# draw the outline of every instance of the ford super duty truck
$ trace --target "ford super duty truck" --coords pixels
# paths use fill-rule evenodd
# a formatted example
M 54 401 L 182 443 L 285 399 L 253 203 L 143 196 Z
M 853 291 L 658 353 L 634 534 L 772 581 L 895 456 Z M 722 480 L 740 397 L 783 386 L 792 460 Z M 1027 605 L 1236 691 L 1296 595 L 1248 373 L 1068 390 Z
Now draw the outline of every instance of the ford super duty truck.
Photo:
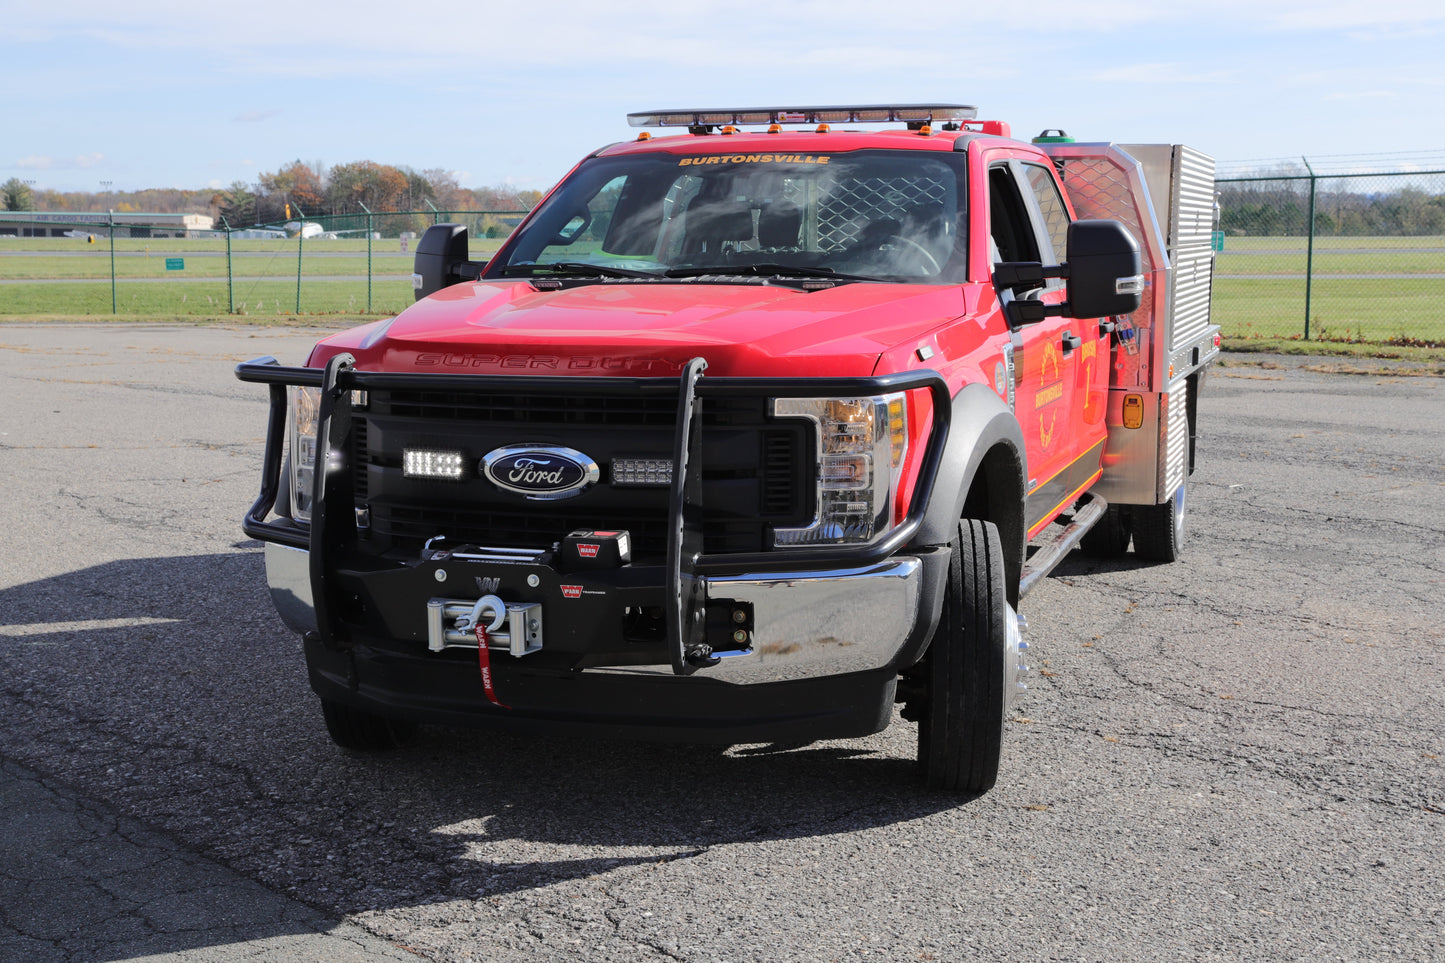
M 351 750 L 390 747 L 418 722 L 726 743 L 792 742 L 867 735 L 888 726 L 896 708 L 917 726 L 919 767 L 928 786 L 979 793 L 996 783 L 1005 718 L 1026 674 L 1020 600 L 1072 548 L 1171 562 L 1181 550 L 1200 390 L 1220 340 L 1209 316 L 1215 198 L 1212 160 L 1184 146 L 1077 143 L 1056 131 L 1026 142 L 967 106 L 929 104 L 662 111 L 629 115 L 638 136 L 590 153 L 537 205 L 488 261 L 472 260 L 463 225 L 431 226 L 415 250 L 416 302 L 396 316 L 320 340 L 301 367 L 263 358 L 238 366 L 240 379 L 269 386 L 271 403 L 260 494 L 243 527 L 264 544 L 269 588 L 283 621 L 298 633 L 331 738 Z

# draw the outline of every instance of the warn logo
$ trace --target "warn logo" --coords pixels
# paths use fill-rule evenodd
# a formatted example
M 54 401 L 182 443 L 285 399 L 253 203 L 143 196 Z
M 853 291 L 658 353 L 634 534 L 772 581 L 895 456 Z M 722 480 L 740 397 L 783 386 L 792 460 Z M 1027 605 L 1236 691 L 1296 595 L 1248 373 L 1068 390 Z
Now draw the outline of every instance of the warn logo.
M 582 594 L 582 585 L 562 585 L 561 588 L 564 598 L 575 599 L 579 599 Z
M 601 545 L 589 543 L 577 543 L 577 549 L 580 557 L 587 558 L 597 558 Z

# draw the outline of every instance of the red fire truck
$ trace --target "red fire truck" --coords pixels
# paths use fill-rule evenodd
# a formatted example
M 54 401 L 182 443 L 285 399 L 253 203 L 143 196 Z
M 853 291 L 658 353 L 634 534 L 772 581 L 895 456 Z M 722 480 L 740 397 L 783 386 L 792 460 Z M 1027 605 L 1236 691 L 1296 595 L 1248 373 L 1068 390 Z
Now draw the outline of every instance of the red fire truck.
M 1212 160 L 1184 146 L 1077 143 L 1054 131 L 1029 143 L 967 106 L 925 104 L 661 111 L 629 115 L 637 137 L 590 153 L 535 208 L 488 261 L 471 260 L 465 226 L 439 223 L 416 246 L 416 303 L 394 317 L 323 339 L 298 368 L 265 357 L 238 367 L 240 379 L 270 385 L 271 409 L 260 494 L 243 527 L 263 542 L 272 596 L 285 623 L 299 633 L 331 738 L 355 751 L 395 746 L 418 722 L 723 743 L 795 742 L 876 733 L 900 713 L 917 726 L 921 774 L 930 787 L 980 793 L 996 783 L 1005 718 L 1026 674 L 1020 600 L 1071 549 L 1172 561 L 1181 550 L 1198 396 L 1219 341 L 1209 317 L 1214 199 Z

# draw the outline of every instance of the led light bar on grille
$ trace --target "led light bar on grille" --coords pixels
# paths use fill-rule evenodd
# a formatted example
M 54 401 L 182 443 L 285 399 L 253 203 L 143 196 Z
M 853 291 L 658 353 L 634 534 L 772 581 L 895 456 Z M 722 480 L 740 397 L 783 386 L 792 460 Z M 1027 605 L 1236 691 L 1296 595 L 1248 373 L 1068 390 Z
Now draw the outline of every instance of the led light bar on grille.
M 458 451 L 444 451 L 424 449 L 405 449 L 403 459 L 404 476 L 410 478 L 428 478 L 446 480 L 461 480 L 465 475 L 465 459 L 463 453 Z
M 611 467 L 612 484 L 616 486 L 647 486 L 664 487 L 672 485 L 673 462 L 669 459 L 620 458 L 612 460 Z
M 870 123 L 900 122 L 925 123 L 975 120 L 978 108 L 968 105 L 944 104 L 911 104 L 907 105 L 827 106 L 762 108 L 686 109 L 628 113 L 629 126 L 637 127 L 716 127 L 727 125 Z

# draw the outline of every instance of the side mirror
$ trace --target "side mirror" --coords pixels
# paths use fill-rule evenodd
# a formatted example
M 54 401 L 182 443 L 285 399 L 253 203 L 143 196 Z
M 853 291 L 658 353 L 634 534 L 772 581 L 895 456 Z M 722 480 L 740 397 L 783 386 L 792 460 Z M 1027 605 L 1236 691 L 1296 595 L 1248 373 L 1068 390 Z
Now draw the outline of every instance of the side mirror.
M 1140 307 L 1144 287 L 1139 244 L 1121 223 L 1111 220 L 1082 220 L 1070 223 L 1067 234 L 1068 292 L 1070 316 L 1082 319 L 1128 314 Z
M 476 280 L 485 264 L 469 261 L 468 233 L 465 225 L 450 223 L 430 226 L 418 242 L 414 258 L 413 284 L 415 299 L 419 300 L 448 286 L 467 280 Z
M 1112 220 L 1079 220 L 1069 224 L 1067 235 L 1067 264 L 1047 267 L 1037 262 L 1005 262 L 994 265 L 993 280 L 999 290 L 1012 289 L 1016 295 L 1043 286 L 1048 278 L 1066 278 L 1067 301 L 1060 305 L 1047 305 L 1030 297 L 1020 297 L 1008 303 L 1009 321 L 1016 326 L 1062 316 L 1084 319 L 1129 314 L 1140 306 L 1144 286 L 1139 245 L 1122 224 Z

